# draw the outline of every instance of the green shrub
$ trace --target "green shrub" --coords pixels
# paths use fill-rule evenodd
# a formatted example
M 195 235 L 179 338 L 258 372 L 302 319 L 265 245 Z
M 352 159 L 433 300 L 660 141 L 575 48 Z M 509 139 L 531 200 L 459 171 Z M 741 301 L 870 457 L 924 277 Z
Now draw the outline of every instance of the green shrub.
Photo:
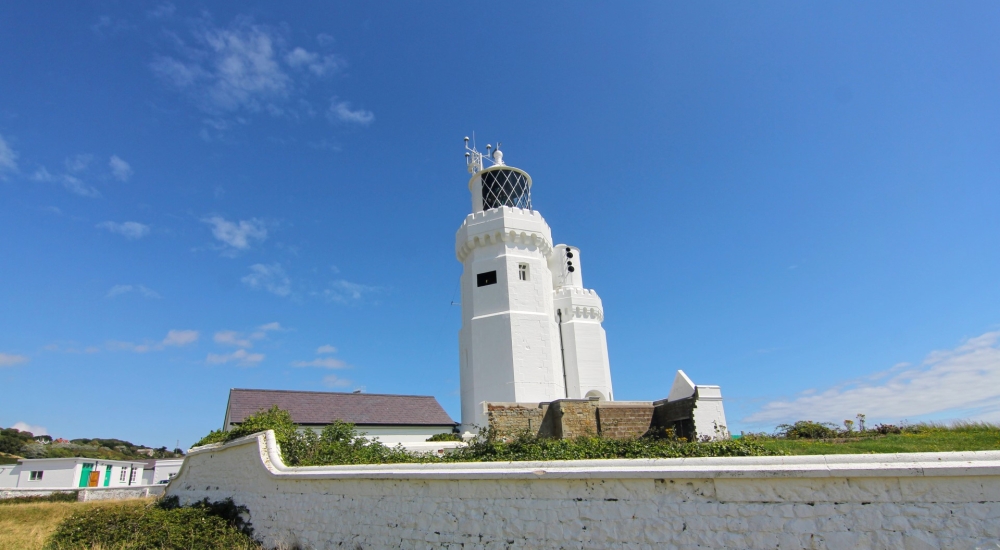
M 259 545 L 253 540 L 251 526 L 242 519 L 246 508 L 235 505 L 231 499 L 218 503 L 210 503 L 206 500 L 189 507 L 178 507 L 176 497 L 145 506 L 125 505 L 97 507 L 69 517 L 61 523 L 46 545 L 46 550 L 90 549 L 96 547 L 136 550 L 156 549 L 197 550 L 259 549 Z
M 768 450 L 753 440 L 733 439 L 709 442 L 690 442 L 680 439 L 645 437 L 620 440 L 586 436 L 573 439 L 555 439 L 539 437 L 526 431 L 507 438 L 501 438 L 487 431 L 467 446 L 445 455 L 443 461 L 471 461 L 480 462 L 503 461 L 607 459 L 626 458 L 668 458 L 722 456 L 756 456 L 777 455 L 782 453 Z
M 78 498 L 78 491 L 60 491 L 44 496 L 32 496 L 16 497 L 4 499 L 0 499 L 0 506 L 4 505 L 49 502 L 76 502 Z
M 780 424 L 776 429 L 779 436 L 791 439 L 826 439 L 838 437 L 840 434 L 835 424 L 825 422 L 821 423 L 807 420 L 805 421 L 799 421 L 792 424 Z
M 460 434 L 451 432 L 446 433 L 441 433 L 435 434 L 426 440 L 428 442 L 461 441 L 463 440 Z

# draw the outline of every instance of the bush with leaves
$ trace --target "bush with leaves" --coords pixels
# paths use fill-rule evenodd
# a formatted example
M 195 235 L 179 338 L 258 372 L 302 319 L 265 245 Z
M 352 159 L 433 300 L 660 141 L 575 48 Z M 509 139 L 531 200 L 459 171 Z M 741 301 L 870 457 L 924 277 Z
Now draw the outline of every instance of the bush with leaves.
M 247 508 L 235 505 L 231 499 L 216 503 L 205 501 L 186 507 L 179 506 L 177 499 L 168 497 L 156 503 L 140 506 L 129 504 L 97 507 L 72 515 L 60 524 L 45 546 L 47 550 L 106 548 L 199 550 L 258 549 L 259 545 L 253 540 L 251 526 L 243 519 Z
M 806 420 L 796 422 L 793 424 L 780 424 L 776 429 L 778 436 L 790 439 L 828 439 L 835 438 L 841 435 L 835 424 L 824 422 L 815 422 Z
M 486 430 L 475 440 L 468 445 L 444 456 L 442 460 L 451 462 L 468 461 L 483 462 L 506 461 L 524 461 L 642 458 L 667 458 L 733 456 L 763 456 L 781 454 L 765 449 L 760 443 L 751 440 L 733 439 L 708 442 L 689 442 L 683 439 L 667 437 L 645 437 L 626 439 L 610 439 L 592 436 L 586 436 L 570 439 L 556 439 L 540 437 L 525 431 L 511 436 L 502 436 L 490 430 Z
M 460 434 L 452 432 L 447 432 L 445 433 L 441 433 L 435 434 L 426 440 L 428 442 L 434 442 L 457 441 L 462 441 L 462 438 Z

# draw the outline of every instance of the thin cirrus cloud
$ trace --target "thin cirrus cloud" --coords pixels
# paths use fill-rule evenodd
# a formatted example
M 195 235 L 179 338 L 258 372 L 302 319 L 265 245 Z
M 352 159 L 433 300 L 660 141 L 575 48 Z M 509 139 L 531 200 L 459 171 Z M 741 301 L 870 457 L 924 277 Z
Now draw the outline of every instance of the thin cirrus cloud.
M 320 297 L 328 301 L 344 304 L 355 304 L 363 301 L 371 295 L 381 293 L 384 289 L 381 287 L 362 284 L 340 279 L 331 282 L 323 291 L 318 293 Z
M 23 355 L 0 353 L 0 367 L 8 367 L 16 365 L 25 363 L 29 361 L 29 357 Z
M 316 349 L 316 354 L 326 354 L 335 353 L 338 349 L 331 345 L 323 345 Z
M 137 222 L 132 221 L 120 222 L 107 221 L 97 224 L 97 227 L 122 236 L 129 240 L 138 240 L 150 233 L 150 226 Z
M 334 358 L 318 358 L 308 361 L 298 361 L 292 362 L 292 366 L 297 367 L 315 367 L 331 369 L 340 369 L 349 367 L 345 362 Z
M 245 220 L 230 221 L 220 216 L 216 215 L 203 218 L 201 221 L 211 226 L 213 237 L 224 245 L 229 253 L 248 250 L 255 241 L 264 241 L 268 235 L 267 229 L 263 221 L 256 218 Z
M 212 116 L 206 121 L 205 136 L 209 128 L 221 132 L 232 125 L 232 118 L 238 113 L 267 113 L 272 116 L 298 119 L 315 116 L 315 111 L 305 96 L 311 85 L 307 79 L 323 79 L 337 73 L 346 65 L 346 61 L 336 54 L 311 51 L 301 46 L 290 46 L 286 38 L 291 32 L 255 23 L 251 17 L 237 17 L 229 26 L 217 26 L 205 17 L 191 22 L 188 36 L 172 35 L 174 52 L 161 54 L 150 65 L 151 70 L 165 84 L 189 99 L 201 110 Z M 333 109 L 331 119 L 368 124 L 375 118 L 371 111 L 353 110 L 342 101 L 342 107 Z M 323 48 L 332 45 L 330 37 L 322 35 L 316 39 Z
M 146 353 L 152 351 L 161 351 L 169 347 L 181 347 L 190 345 L 198 341 L 200 333 L 194 330 L 175 330 L 169 330 L 164 339 L 158 342 L 147 342 L 140 344 L 136 344 L 131 342 L 115 341 L 108 342 L 107 347 L 113 351 L 131 351 L 137 353 Z
M 255 290 L 264 290 L 281 297 L 288 297 L 291 293 L 291 281 L 284 271 L 280 264 L 275 263 L 270 265 L 262 264 L 255 264 L 250 266 L 251 273 L 245 276 L 241 280 L 244 285 Z
M 240 366 L 254 366 L 265 360 L 265 355 L 258 353 L 251 353 L 243 349 L 239 349 L 229 354 L 219 354 L 209 353 L 206 358 L 206 363 L 211 365 L 224 364 L 232 362 Z
M 18 154 L 10 147 L 5 139 L 0 134 L 0 179 L 4 178 L 6 174 L 18 172 L 18 163 L 17 165 Z
M 285 329 L 277 322 L 272 322 L 260 326 L 248 334 L 243 333 L 231 330 L 225 330 L 216 332 L 213 339 L 217 344 L 245 348 L 252 348 L 254 341 L 265 339 L 269 332 L 282 331 Z
M 772 401 L 743 420 L 749 423 L 781 422 L 808 419 L 837 422 L 863 412 L 869 419 L 891 422 L 928 415 L 946 415 L 988 421 L 1000 421 L 1000 331 L 993 331 L 966 340 L 953 349 L 933 351 L 917 366 L 904 363 L 864 379 L 848 382 L 820 392 L 807 392 L 795 399 Z
M 101 193 L 95 188 L 87 184 L 79 178 L 70 174 L 52 174 L 44 166 L 37 169 L 31 177 L 34 181 L 53 183 L 59 183 L 68 191 L 79 196 L 90 198 L 96 198 L 101 197 Z
M 120 284 L 112 287 L 107 293 L 105 297 L 108 298 L 112 298 L 126 294 L 132 293 L 136 293 L 146 298 L 157 299 L 161 298 L 161 295 L 157 292 L 141 284 L 136 285 L 124 284 Z
M 112 155 L 109 160 L 109 166 L 112 176 L 116 179 L 123 182 L 127 181 L 132 176 L 133 171 L 129 163 L 125 161 L 116 155 Z

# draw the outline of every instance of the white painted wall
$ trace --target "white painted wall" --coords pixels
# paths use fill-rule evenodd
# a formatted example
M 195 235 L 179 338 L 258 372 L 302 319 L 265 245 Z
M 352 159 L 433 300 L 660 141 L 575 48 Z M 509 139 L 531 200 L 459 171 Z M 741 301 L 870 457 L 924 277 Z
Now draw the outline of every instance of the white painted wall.
M 12 488 L 17 486 L 19 472 L 17 471 L 18 467 L 16 464 L 4 464 L 0 466 L 0 488 Z
M 71 488 L 78 488 L 85 463 L 96 464 L 95 468 L 100 474 L 98 487 L 105 487 L 108 464 L 112 466 L 108 487 L 122 487 L 129 486 L 129 468 L 135 468 L 137 472 L 135 485 L 141 484 L 143 464 L 123 461 L 113 461 L 73 457 L 58 459 L 24 459 L 8 474 L 0 472 L 0 483 L 10 483 L 4 478 L 15 478 L 15 485 L 0 485 L 0 487 L 15 487 L 24 489 Z M 43 471 L 42 480 L 31 480 L 31 471 Z M 119 480 L 122 468 L 126 469 L 126 476 L 124 481 Z M 9 467 L 5 465 L 0 468 Z
M 68 458 L 66 459 L 25 459 L 21 461 L 18 477 L 18 488 L 56 488 L 77 487 L 79 479 L 79 464 L 76 458 Z M 40 480 L 34 481 L 30 480 L 30 471 L 42 471 L 44 477 Z
M 391 447 L 397 444 L 422 443 L 435 434 L 452 432 L 452 426 L 404 426 L 392 425 L 382 426 L 362 425 L 356 427 L 357 432 L 370 439 L 376 438 L 382 443 Z M 323 432 L 321 427 L 312 428 L 317 434 Z
M 167 493 L 189 503 L 206 498 L 215 501 L 230 497 L 247 508 L 256 534 L 267 547 L 339 548 L 440 547 L 484 548 L 772 549 L 950 548 L 955 549 L 995 548 L 1000 539 L 1000 452 L 926 453 L 890 455 L 859 455 L 445 464 L 420 464 L 287 468 L 282 464 L 272 437 L 260 434 L 225 444 L 193 449 Z
M 514 208 L 504 207 L 470 214 L 456 234 L 456 255 L 464 267 L 461 279 L 463 325 L 459 335 L 463 430 L 487 425 L 481 406 L 484 401 L 550 401 L 565 396 L 557 328 L 552 307 L 552 280 L 547 258 L 552 243 L 550 229 L 538 212 Z M 477 287 L 477 274 L 496 270 L 497 284 Z M 521 263 L 528 264 L 529 280 L 520 280 L 518 270 Z

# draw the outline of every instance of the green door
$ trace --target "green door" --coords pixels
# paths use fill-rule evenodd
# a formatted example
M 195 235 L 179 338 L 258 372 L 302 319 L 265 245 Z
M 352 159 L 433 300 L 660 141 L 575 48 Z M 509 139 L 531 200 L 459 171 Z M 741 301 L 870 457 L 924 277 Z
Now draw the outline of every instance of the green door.
M 82 466 L 82 471 L 80 480 L 79 487 L 87 487 L 89 479 L 90 474 L 94 464 L 88 463 L 84 463 Z
M 103 486 L 107 487 L 110 483 L 112 470 L 112 466 L 107 464 L 106 468 L 104 481 Z

